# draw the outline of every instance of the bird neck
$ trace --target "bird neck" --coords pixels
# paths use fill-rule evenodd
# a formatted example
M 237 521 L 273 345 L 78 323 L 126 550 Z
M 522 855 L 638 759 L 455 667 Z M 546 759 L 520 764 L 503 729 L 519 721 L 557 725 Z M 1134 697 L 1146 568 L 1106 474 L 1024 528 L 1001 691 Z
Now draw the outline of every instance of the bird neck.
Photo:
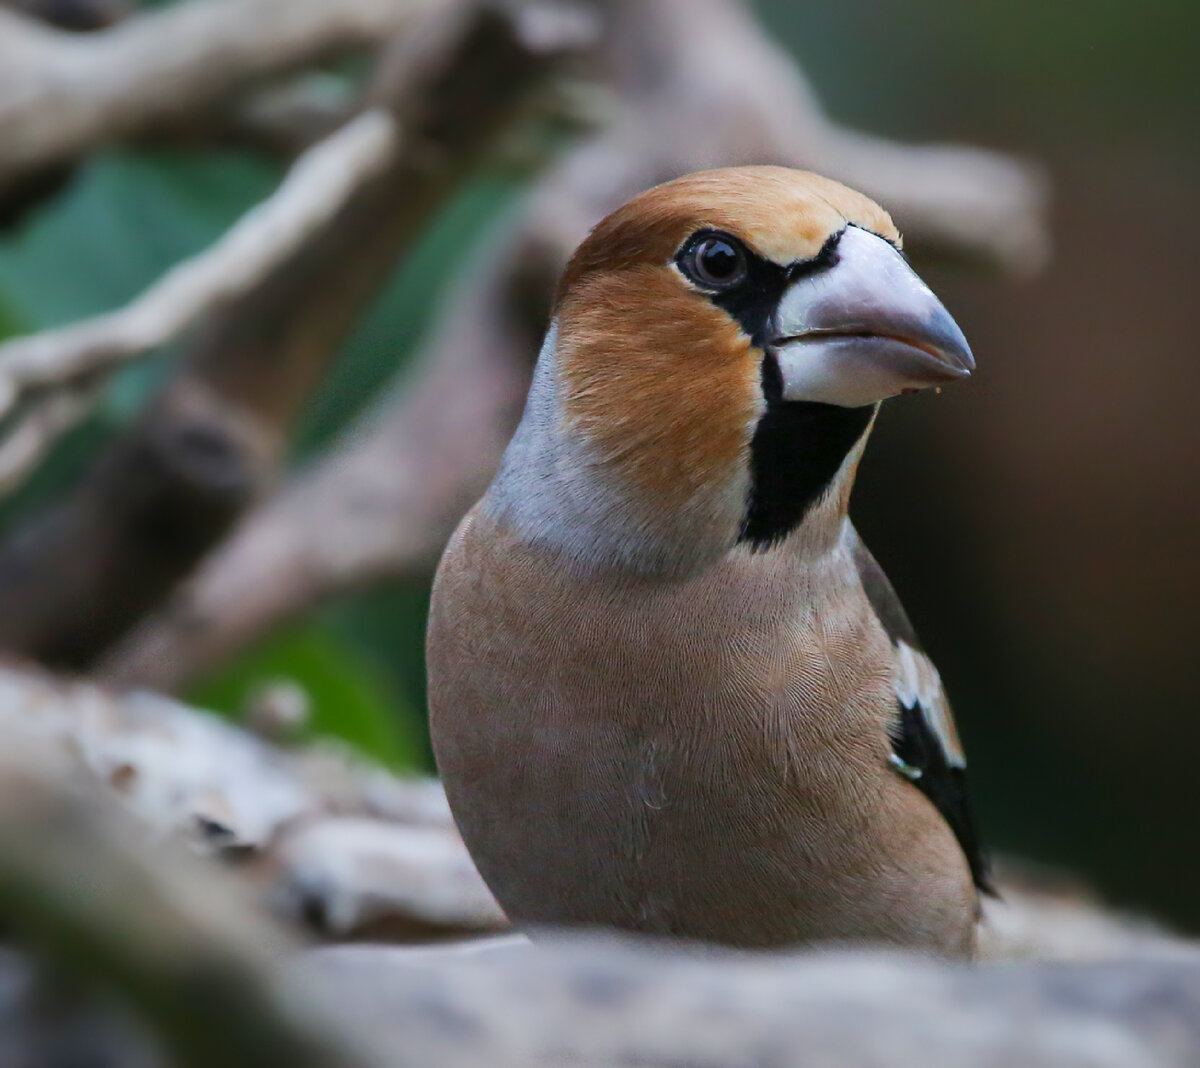
M 739 539 L 760 550 L 779 544 L 803 526 L 820 520 L 813 510 L 820 502 L 832 503 L 844 516 L 858 464 L 878 410 L 878 404 L 855 408 L 805 401 L 783 401 L 780 394 L 777 365 L 769 353 L 763 365 L 763 389 L 767 404 L 751 442 L 752 487 Z
M 793 405 L 773 419 L 770 403 L 757 429 L 748 430 L 746 459 L 727 479 L 704 486 L 680 507 L 665 508 L 659 501 L 629 490 L 615 469 L 575 434 L 566 421 L 557 356 L 558 330 L 553 323 L 539 355 L 524 413 L 483 502 L 485 510 L 523 542 L 554 553 L 581 570 L 616 570 L 676 579 L 702 571 L 732 551 L 757 551 L 786 545 L 788 554 L 806 557 L 831 551 L 840 536 L 855 475 L 875 410 L 853 410 L 849 418 L 818 411 L 827 405 Z
M 539 355 L 523 415 L 482 506 L 522 541 L 564 557 L 571 566 L 587 570 L 620 570 L 645 575 L 680 576 L 701 571 L 735 546 L 750 486 L 748 466 L 743 464 L 732 479 L 710 482 L 671 507 L 630 485 L 617 462 L 590 444 L 568 421 L 558 357 L 558 327 L 552 324 Z
M 813 480 L 794 490 L 795 506 L 803 505 L 803 516 L 780 535 L 757 541 L 746 535 L 754 509 L 753 497 L 740 543 L 751 552 L 778 552 L 786 554 L 793 566 L 801 566 L 821 558 L 834 551 L 843 537 L 848 520 L 849 503 L 857 472 L 874 420 L 873 413 L 864 427 L 836 459 L 827 459 L 822 462 L 832 465 L 831 472 L 816 493 L 812 493 Z

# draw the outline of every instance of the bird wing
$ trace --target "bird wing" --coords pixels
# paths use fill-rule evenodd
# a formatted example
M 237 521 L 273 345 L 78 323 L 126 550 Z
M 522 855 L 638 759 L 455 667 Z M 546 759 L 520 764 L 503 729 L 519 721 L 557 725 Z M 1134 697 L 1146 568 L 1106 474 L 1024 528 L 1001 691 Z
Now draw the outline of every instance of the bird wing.
M 894 686 L 898 708 L 890 732 L 892 767 L 926 795 L 950 826 L 965 854 L 976 886 L 984 892 L 993 893 L 987 859 L 978 842 L 966 791 L 964 754 L 949 704 L 936 668 L 922 649 L 913 628 L 890 581 L 858 535 L 854 532 L 854 559 L 863 590 L 878 619 L 891 641 L 894 655 Z

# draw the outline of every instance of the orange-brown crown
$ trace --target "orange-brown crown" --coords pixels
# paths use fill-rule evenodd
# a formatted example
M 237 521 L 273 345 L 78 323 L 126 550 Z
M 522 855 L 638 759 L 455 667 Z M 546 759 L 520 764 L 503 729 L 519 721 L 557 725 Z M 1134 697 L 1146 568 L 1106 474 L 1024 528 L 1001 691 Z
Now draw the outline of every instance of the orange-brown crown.
M 816 256 L 827 238 L 850 222 L 898 244 L 901 238 L 889 215 L 870 199 L 841 184 L 813 173 L 775 166 L 745 166 L 696 173 L 659 185 L 638 195 L 598 223 L 572 256 L 559 285 L 559 302 L 592 273 L 621 271 L 642 265 L 666 266 L 688 235 L 702 228 L 721 230 L 737 236 L 761 255 L 782 265 Z
M 674 256 L 690 235 L 707 228 L 733 234 L 759 255 L 782 265 L 813 258 L 831 236 L 851 222 L 896 243 L 900 238 L 888 214 L 863 195 L 815 174 L 780 167 L 758 166 L 701 172 L 661 185 L 639 195 L 598 224 L 576 252 L 565 271 L 557 298 L 558 358 L 567 423 L 602 463 L 612 466 L 624 486 L 666 508 L 680 508 L 716 486 L 734 484 L 736 473 L 747 469 L 750 440 L 763 404 L 760 380 L 762 355 L 732 316 L 689 283 L 674 265 Z

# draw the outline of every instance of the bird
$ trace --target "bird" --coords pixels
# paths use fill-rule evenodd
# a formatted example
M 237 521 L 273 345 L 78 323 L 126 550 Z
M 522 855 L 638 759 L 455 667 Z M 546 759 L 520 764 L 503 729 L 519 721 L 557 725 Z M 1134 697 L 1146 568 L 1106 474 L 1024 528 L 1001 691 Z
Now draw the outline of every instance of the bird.
M 847 518 L 850 487 L 882 400 L 969 377 L 976 363 L 960 327 L 908 263 L 892 218 L 868 197 L 814 173 L 774 166 L 746 166 L 695 173 L 643 191 L 596 225 L 573 254 L 561 278 L 521 419 L 487 490 L 451 536 L 434 579 L 426 644 L 431 734 L 435 756 L 457 826 L 479 871 L 512 922 L 521 927 L 601 927 L 742 948 L 873 944 L 970 959 L 989 873 L 968 806 L 963 751 L 942 685 L 891 585 Z

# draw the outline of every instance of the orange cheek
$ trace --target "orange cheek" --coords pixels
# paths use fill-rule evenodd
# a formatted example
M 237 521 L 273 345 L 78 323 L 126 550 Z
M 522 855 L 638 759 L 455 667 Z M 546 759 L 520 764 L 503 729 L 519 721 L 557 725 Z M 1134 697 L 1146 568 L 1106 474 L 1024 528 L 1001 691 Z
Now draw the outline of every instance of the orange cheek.
M 683 506 L 700 490 L 726 485 L 748 465 L 750 437 L 762 403 L 759 381 L 761 355 L 729 315 L 698 294 L 690 292 L 671 268 L 655 265 L 588 277 L 567 296 L 559 310 L 559 359 L 566 389 L 566 412 L 573 431 L 587 440 L 595 455 L 618 472 L 623 484 L 650 495 L 664 507 Z

